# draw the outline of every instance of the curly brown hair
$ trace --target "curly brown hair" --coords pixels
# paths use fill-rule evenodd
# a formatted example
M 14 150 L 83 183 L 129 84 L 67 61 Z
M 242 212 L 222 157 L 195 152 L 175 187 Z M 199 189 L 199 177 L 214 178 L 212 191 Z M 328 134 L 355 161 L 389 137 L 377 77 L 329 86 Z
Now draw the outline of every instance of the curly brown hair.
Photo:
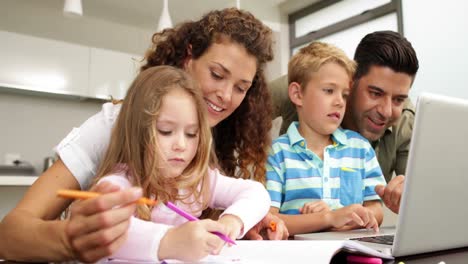
M 264 71 L 265 64 L 273 59 L 272 44 L 272 31 L 260 21 L 254 17 L 251 13 L 233 8 L 227 9 L 212 11 L 203 16 L 200 20 L 187 22 L 178 25 L 174 28 L 155 33 L 152 38 L 153 46 L 146 52 L 145 63 L 140 70 L 159 65 L 172 65 L 183 69 L 186 58 L 191 55 L 193 59 L 199 58 L 215 42 L 225 38 L 244 47 L 248 53 L 256 58 L 257 68 L 252 84 L 240 106 L 227 118 L 212 128 L 216 153 L 220 167 L 226 174 L 247 179 L 254 179 L 264 184 L 266 174 L 265 165 L 267 157 L 267 153 L 271 140 L 269 132 L 271 128 L 271 113 L 272 109 L 269 91 L 265 80 Z

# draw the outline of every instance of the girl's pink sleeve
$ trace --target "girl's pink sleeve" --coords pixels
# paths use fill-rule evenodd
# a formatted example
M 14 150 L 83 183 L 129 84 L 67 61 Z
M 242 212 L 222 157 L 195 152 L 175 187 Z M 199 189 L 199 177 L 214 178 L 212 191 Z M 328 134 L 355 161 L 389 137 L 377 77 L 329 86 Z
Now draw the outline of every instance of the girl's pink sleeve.
M 110 258 L 130 260 L 141 261 L 151 261 L 155 262 L 160 261 L 157 256 L 160 242 L 166 233 L 172 226 L 142 220 L 135 217 L 131 217 L 129 227 L 127 231 L 127 238 L 123 245 Z M 133 187 L 124 174 L 113 174 L 102 178 L 99 182 L 106 181 L 118 186 L 122 189 Z
M 156 262 L 160 261 L 157 256 L 160 242 L 166 233 L 172 226 L 146 221 L 133 217 L 130 219 L 130 224 L 127 235 L 127 239 L 114 255 L 109 258 L 142 261 L 151 261 Z
M 211 193 L 211 197 L 209 206 L 213 208 L 218 208 L 225 209 L 222 215 L 230 214 L 238 216 L 243 221 L 243 229 L 239 237 L 240 238 L 244 236 L 246 232 L 262 220 L 269 210 L 271 202 L 269 194 L 261 183 L 254 181 L 234 178 L 225 176 L 219 173 L 217 169 L 213 170 L 209 170 Z

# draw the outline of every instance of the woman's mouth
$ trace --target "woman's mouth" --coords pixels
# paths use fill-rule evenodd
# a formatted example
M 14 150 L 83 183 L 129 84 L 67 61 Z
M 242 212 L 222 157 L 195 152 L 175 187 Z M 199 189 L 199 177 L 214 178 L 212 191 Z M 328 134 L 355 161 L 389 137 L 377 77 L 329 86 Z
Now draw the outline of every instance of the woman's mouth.
M 205 99 L 205 101 L 209 108 L 214 111 L 220 113 L 218 112 L 222 112 L 224 109 L 216 105 Z

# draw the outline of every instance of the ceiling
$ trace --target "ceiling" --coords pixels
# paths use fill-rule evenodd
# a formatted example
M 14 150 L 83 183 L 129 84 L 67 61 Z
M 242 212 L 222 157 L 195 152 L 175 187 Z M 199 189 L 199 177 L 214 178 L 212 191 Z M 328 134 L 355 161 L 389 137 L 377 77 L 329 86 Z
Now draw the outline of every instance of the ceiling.
M 85 17 L 101 19 L 111 21 L 115 23 L 123 24 L 153 30 L 157 24 L 162 10 L 163 0 L 82 0 L 83 12 Z M 280 16 L 284 13 L 290 13 L 296 10 L 304 7 L 320 0 L 239 0 L 241 8 L 251 12 L 258 18 L 263 21 L 268 21 L 274 23 L 280 22 Z M 196 19 L 211 10 L 229 7 L 236 7 L 237 0 L 168 0 L 169 4 L 169 11 L 173 24 L 176 24 L 187 20 Z M 32 5 L 43 8 L 51 8 L 57 10 L 63 10 L 64 0 L 17 0 L 32 6 Z
M 83 12 L 85 16 L 89 16 L 104 19 L 118 23 L 122 23 L 139 27 L 154 29 L 158 22 L 162 10 L 163 0 L 83 0 Z M 176 24 L 186 20 L 199 18 L 210 10 L 236 6 L 236 0 L 168 0 L 169 11 L 173 24 Z M 259 4 L 266 9 L 272 10 L 272 8 L 276 8 L 278 15 L 279 11 L 278 5 L 287 0 L 252 0 L 248 1 L 240 1 L 241 7 L 252 12 L 249 8 Z M 263 18 L 258 17 L 263 20 L 268 20 L 266 13 Z M 62 1 L 58 0 L 59 4 L 63 5 Z

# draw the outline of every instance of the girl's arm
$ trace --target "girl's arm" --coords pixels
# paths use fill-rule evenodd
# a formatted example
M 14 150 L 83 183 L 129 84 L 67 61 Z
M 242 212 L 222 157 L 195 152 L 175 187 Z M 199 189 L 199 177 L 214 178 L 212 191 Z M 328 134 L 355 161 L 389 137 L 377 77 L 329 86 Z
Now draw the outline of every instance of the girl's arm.
M 239 218 L 243 224 L 243 228 L 239 236 L 241 237 L 264 217 L 267 213 L 271 203 L 268 193 L 261 183 L 249 180 L 231 178 L 220 174 L 218 170 L 209 170 L 211 193 L 211 197 L 209 206 L 213 208 L 221 208 L 225 210 L 221 216 L 226 215 L 233 215 Z
M 61 261 L 75 259 L 91 262 L 99 259 L 109 254 L 116 246 L 125 231 L 114 227 L 127 224 L 134 210 L 134 205 L 123 206 L 116 210 L 109 210 L 118 205 L 127 204 L 140 197 L 128 191 L 122 192 L 116 192 L 116 186 L 108 185 L 98 186 L 93 190 L 105 193 L 114 192 L 95 198 L 75 203 L 72 218 L 64 221 L 57 220 L 64 209 L 70 204 L 70 200 L 59 198 L 55 195 L 58 189 L 80 189 L 78 182 L 60 159 L 36 180 L 19 203 L 3 220 L 0 225 L 0 258 L 21 261 Z M 107 244 L 94 245 L 96 240 L 108 238 Z
M 177 259 L 185 261 L 196 261 L 209 254 L 218 254 L 224 242 L 218 237 L 210 232 L 225 232 L 224 226 L 211 220 L 207 220 L 188 222 L 176 227 L 164 224 L 156 223 L 139 219 L 135 217 L 131 217 L 130 224 L 126 233 L 124 241 L 110 257 L 118 259 L 141 261 L 148 261 L 157 262 L 166 259 Z M 100 183 L 110 182 L 119 186 L 123 189 L 131 187 L 130 183 L 127 179 L 124 174 L 115 174 L 101 178 Z

